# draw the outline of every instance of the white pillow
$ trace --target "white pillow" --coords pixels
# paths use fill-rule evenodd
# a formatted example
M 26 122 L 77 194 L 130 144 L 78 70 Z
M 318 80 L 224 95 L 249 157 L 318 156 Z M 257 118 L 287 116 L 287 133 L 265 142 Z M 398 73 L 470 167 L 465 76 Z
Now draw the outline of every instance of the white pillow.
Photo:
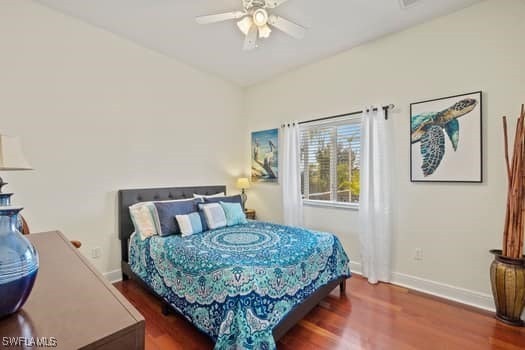
M 207 204 L 199 204 L 200 209 L 203 211 L 207 224 L 209 229 L 215 229 L 227 226 L 227 222 L 225 213 L 222 207 L 219 203 L 211 203 Z
M 203 195 L 195 194 L 194 192 L 193 197 L 195 198 L 202 199 L 206 198 L 223 197 L 225 196 L 225 193 L 223 192 L 218 193 L 213 195 Z
M 158 234 L 152 212 L 154 206 L 152 202 L 146 202 L 144 203 L 138 203 L 129 207 L 129 209 L 132 221 L 135 227 L 135 231 L 138 232 L 142 239 L 143 240 L 151 236 Z

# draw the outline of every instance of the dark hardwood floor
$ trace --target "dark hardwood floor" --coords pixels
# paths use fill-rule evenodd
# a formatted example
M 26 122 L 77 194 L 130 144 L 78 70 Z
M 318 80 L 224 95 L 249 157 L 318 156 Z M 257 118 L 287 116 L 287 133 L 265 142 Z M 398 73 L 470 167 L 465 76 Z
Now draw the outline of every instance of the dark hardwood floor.
M 426 350 L 441 349 L 445 350 L 454 349 L 525 349 L 525 329 L 508 326 L 498 322 L 488 313 L 441 300 L 389 284 L 370 285 L 363 278 L 354 275 L 347 283 L 347 295 L 341 297 L 337 288 L 318 306 L 282 338 L 278 343 L 278 349 L 289 350 L 328 349 L 422 349 Z M 160 302 L 132 280 L 114 284 L 142 314 L 146 320 L 146 349 L 151 350 L 188 349 L 213 349 L 213 343 L 182 317 L 174 314 L 162 316 Z

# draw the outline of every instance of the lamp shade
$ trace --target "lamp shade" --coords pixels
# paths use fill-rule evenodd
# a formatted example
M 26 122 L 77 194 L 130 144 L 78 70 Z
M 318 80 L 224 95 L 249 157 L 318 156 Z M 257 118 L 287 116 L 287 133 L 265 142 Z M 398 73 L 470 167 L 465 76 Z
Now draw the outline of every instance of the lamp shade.
M 236 187 L 239 189 L 246 189 L 250 188 L 250 183 L 248 178 L 240 178 L 237 180 Z
M 18 137 L 8 136 L 4 135 L 0 135 L 0 171 L 27 170 L 32 170 L 30 165 L 25 158 L 21 146 L 20 142 Z
M 251 17 L 246 17 L 241 20 L 237 22 L 237 25 L 240 30 L 244 35 L 248 35 L 248 33 L 253 25 L 254 25 L 253 21 Z

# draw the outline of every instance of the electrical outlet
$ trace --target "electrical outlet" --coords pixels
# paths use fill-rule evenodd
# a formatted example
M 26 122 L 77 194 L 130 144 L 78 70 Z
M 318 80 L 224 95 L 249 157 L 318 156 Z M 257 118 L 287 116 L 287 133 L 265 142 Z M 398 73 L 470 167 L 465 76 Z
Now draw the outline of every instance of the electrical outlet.
M 92 247 L 91 253 L 91 257 L 94 259 L 96 259 L 100 258 L 101 254 L 101 248 L 99 247 L 94 247 L 93 249 Z
M 415 250 L 414 259 L 417 260 L 423 260 L 423 253 L 422 248 L 416 248 Z

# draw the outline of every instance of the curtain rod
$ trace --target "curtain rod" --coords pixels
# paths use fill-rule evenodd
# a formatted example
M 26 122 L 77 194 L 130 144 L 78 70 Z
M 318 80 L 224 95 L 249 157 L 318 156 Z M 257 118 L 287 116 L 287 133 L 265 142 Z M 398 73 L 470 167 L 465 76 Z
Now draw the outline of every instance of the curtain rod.
M 325 117 L 299 122 L 300 125 L 314 122 L 321 121 L 338 118 L 346 116 L 350 116 L 360 114 L 361 114 L 365 111 L 358 111 L 354 112 L 342 114 L 341 114 L 333 116 Z M 388 114 L 389 110 L 395 108 L 395 104 L 388 104 L 390 105 L 383 106 L 382 109 L 384 110 L 385 114 L 385 120 L 388 120 Z M 377 111 L 379 109 L 377 108 L 373 108 L 373 111 Z M 370 110 L 366 110 L 367 112 Z

